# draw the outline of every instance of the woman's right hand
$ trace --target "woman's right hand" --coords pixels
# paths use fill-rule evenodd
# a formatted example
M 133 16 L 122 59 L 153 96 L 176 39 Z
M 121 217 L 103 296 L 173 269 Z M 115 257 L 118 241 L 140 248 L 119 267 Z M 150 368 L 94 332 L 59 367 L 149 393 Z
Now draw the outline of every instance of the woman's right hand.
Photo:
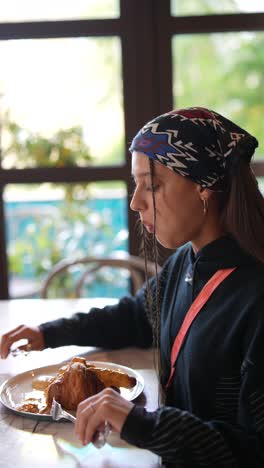
M 21 339 L 27 339 L 28 343 L 24 345 L 18 347 L 18 349 L 29 351 L 34 350 L 43 350 L 45 347 L 44 337 L 42 331 L 37 327 L 31 327 L 24 325 L 20 325 L 12 330 L 2 335 L 0 346 L 0 354 L 2 359 L 6 359 L 11 349 L 12 344 L 16 342 Z

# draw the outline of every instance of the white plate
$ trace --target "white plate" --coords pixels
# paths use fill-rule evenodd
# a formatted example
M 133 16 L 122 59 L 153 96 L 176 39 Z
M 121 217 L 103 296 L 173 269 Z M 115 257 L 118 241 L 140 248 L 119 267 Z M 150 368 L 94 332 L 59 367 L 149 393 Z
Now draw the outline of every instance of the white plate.
M 0 400 L 3 405 L 17 414 L 23 416 L 43 420 L 52 420 L 51 416 L 46 414 L 24 412 L 16 409 L 23 404 L 25 399 L 30 397 L 39 398 L 37 397 L 43 398 L 44 392 L 32 389 L 32 381 L 42 376 L 52 376 L 56 375 L 58 371 L 67 362 L 64 362 L 59 364 L 38 368 L 19 374 L 9 379 L 2 384 L 0 388 Z M 90 361 L 86 360 L 91 364 L 101 367 L 114 370 L 119 370 L 126 373 L 130 376 L 136 378 L 137 383 L 133 388 L 129 389 L 121 387 L 120 392 L 121 395 L 128 400 L 133 400 L 140 395 L 144 387 L 144 379 L 138 372 L 131 368 L 124 366 L 108 362 Z

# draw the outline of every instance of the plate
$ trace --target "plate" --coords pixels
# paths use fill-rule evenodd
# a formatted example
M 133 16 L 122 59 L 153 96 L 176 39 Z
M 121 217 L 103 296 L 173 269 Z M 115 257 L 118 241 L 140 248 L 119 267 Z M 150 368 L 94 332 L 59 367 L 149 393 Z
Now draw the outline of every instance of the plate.
M 23 404 L 26 398 L 38 398 L 43 399 L 44 395 L 43 391 L 32 389 L 32 382 L 47 376 L 51 377 L 56 375 L 59 369 L 69 361 L 58 364 L 34 369 L 33 369 L 10 378 L 1 385 L 0 390 L 0 400 L 3 405 L 17 414 L 21 416 L 42 420 L 52 420 L 51 416 L 47 414 L 31 413 L 17 410 L 17 408 Z M 129 389 L 120 387 L 120 394 L 130 402 L 139 396 L 143 390 L 144 386 L 144 379 L 138 372 L 131 368 L 113 363 L 97 361 L 87 361 L 87 363 L 112 370 L 122 371 L 135 378 L 137 382 L 133 388 Z

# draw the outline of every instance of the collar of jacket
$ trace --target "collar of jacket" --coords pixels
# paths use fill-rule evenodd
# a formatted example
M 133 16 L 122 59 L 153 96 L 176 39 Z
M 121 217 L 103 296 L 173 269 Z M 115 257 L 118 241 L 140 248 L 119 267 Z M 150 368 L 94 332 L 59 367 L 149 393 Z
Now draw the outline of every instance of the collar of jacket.
M 223 236 L 206 245 L 195 255 L 190 243 L 188 255 L 189 262 L 193 264 L 193 270 L 197 270 L 201 273 L 207 271 L 234 267 L 237 266 L 242 266 L 251 265 L 257 262 L 257 261 L 243 250 L 239 245 L 236 240 L 229 236 Z

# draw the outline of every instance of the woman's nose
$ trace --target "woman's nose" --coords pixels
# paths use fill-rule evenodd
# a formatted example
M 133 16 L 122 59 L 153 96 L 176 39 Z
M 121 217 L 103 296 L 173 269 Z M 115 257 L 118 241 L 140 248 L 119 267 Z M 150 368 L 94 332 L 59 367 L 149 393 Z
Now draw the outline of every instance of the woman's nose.
M 131 200 L 130 205 L 131 210 L 139 212 L 140 211 L 143 209 L 144 202 L 140 196 L 137 189 L 135 189 L 133 196 Z

